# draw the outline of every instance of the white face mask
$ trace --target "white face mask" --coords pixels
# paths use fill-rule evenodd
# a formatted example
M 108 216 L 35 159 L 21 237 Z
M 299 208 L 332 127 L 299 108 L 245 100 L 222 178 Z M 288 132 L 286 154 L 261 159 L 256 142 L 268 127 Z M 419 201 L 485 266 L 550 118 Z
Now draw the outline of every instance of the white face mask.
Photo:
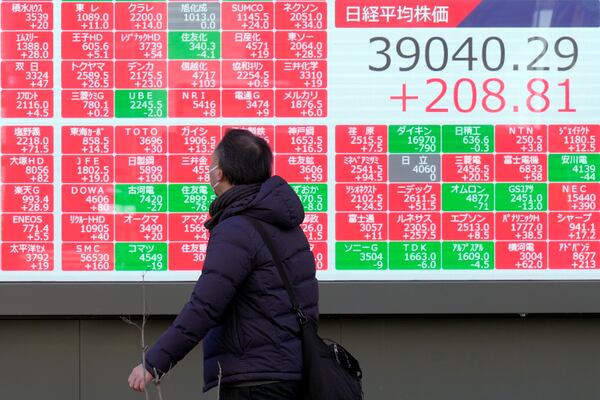
M 213 192 L 214 190 L 216 195 L 216 190 L 215 190 L 217 187 L 221 182 L 220 179 L 213 187 L 212 183 L 211 186 L 213 190 Z M 208 173 L 210 174 L 213 171 L 219 167 L 217 166 L 212 167 L 214 168 L 209 169 Z

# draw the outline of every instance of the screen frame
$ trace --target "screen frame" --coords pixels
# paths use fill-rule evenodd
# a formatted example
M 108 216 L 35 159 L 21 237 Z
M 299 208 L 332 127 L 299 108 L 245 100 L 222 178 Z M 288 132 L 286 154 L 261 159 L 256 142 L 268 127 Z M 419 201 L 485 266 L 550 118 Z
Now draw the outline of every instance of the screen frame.
M 600 313 L 600 280 L 496 280 L 426 281 L 413 280 L 405 281 L 320 281 L 320 312 L 325 315 L 475 314 L 582 313 Z M 0 282 L 0 318 L 31 316 L 99 316 L 140 315 L 145 292 L 148 313 L 152 315 L 172 315 L 177 313 L 188 298 L 195 283 L 178 281 L 168 282 L 105 282 L 39 282 L 23 281 L 19 282 Z M 507 15 L 514 16 L 513 7 L 505 2 L 491 0 L 490 4 L 495 3 L 507 12 L 503 14 L 484 7 L 472 15 L 472 22 L 464 26 L 493 29 L 494 24 L 486 25 L 480 20 L 488 15 L 506 25 L 498 28 L 510 28 L 519 26 L 524 31 L 543 27 L 522 25 L 500 18 Z M 335 0 L 326 0 L 328 24 L 327 33 L 339 30 L 335 23 Z M 597 26 L 587 27 L 584 23 L 573 20 L 567 28 L 587 28 L 597 30 Z M 334 57 L 327 57 L 328 71 L 333 69 Z M 54 7 L 54 16 L 60 16 L 60 7 Z M 534 0 L 527 0 L 520 3 L 537 4 Z M 10 125 L 15 125 L 16 120 L 8 119 Z M 52 30 L 56 33 L 60 28 L 54 26 Z M 213 122 L 223 126 L 223 120 Z M 335 42 L 331 41 L 328 45 L 334 47 Z M 371 124 L 365 120 L 359 124 Z M 51 90 L 56 91 L 60 87 L 56 86 Z
M 514 281 L 349 281 L 323 281 L 319 283 L 321 315 L 394 315 L 477 314 L 591 314 L 600 313 L 600 280 L 573 281 Z M 16 318 L 28 316 L 63 316 L 67 317 L 84 316 L 126 316 L 142 314 L 145 291 L 147 315 L 176 315 L 188 299 L 194 286 L 194 282 L 102 282 L 53 282 L 16 283 L 0 283 L 0 315 L 4 318 Z

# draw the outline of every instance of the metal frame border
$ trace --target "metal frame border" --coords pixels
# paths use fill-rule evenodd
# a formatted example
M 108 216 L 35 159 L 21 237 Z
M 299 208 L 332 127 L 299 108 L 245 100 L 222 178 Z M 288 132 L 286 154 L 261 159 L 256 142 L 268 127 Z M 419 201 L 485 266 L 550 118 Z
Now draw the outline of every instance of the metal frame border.
M 322 315 L 411 315 L 456 314 L 555 314 L 600 313 L 600 280 L 588 281 L 372 281 L 320 282 L 320 311 Z M 9 283 L 0 283 L 0 317 L 49 316 L 101 316 L 140 315 L 142 311 L 142 283 L 103 282 Z M 176 315 L 188 299 L 194 286 L 194 282 L 145 282 L 148 315 Z

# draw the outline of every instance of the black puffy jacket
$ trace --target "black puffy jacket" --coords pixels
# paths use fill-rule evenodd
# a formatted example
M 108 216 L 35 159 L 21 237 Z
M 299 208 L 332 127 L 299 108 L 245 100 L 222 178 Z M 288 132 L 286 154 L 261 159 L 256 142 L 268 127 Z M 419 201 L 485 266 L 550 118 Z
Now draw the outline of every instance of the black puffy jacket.
M 225 209 L 218 225 L 212 229 L 202 274 L 198 280 L 190 299 L 173 323 L 146 355 L 146 367 L 151 371 L 167 372 L 203 338 L 205 391 L 217 385 L 220 371 L 223 384 L 244 381 L 271 380 L 297 380 L 301 379 L 302 357 L 298 321 L 291 309 L 291 303 L 268 250 L 261 237 L 248 220 L 240 215 L 248 215 L 263 221 L 277 248 L 297 297 L 306 314 L 316 320 L 318 316 L 318 285 L 315 276 L 314 258 L 305 235 L 300 227 L 304 214 L 300 200 L 289 185 L 281 177 L 273 176 L 263 184 L 258 194 L 250 200 L 240 200 Z

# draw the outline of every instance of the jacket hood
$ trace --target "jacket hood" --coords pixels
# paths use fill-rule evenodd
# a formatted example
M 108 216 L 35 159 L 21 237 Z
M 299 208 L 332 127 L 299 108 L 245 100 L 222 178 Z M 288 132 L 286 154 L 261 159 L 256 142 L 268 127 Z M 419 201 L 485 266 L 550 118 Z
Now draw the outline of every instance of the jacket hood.
M 242 213 L 279 227 L 283 229 L 290 229 L 298 226 L 304 221 L 304 210 L 300 199 L 288 183 L 282 178 L 278 176 L 272 176 L 263 183 L 258 193 L 248 199 L 241 200 L 231 205 L 223 214 L 222 219 L 225 219 L 231 216 Z

